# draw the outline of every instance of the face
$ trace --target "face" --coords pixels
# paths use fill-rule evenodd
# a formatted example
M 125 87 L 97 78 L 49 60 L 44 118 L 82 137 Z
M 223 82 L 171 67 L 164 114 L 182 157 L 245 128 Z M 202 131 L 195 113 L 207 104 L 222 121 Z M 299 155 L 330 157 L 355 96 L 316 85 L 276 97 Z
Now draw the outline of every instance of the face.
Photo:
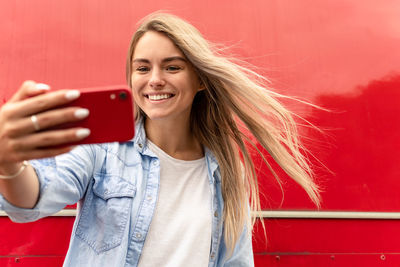
M 135 48 L 132 61 L 132 69 L 131 80 L 134 99 L 136 103 L 146 114 L 150 120 L 176 120 L 189 118 L 193 100 L 197 92 L 201 90 L 199 80 L 191 64 L 187 60 L 182 53 L 174 44 L 170 39 L 163 34 L 153 31 L 148 31 L 139 40 Z

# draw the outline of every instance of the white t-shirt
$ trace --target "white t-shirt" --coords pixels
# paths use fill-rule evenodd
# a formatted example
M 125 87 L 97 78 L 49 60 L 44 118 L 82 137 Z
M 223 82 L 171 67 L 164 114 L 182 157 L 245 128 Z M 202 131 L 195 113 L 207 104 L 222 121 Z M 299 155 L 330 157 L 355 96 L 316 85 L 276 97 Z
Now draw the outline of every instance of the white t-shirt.
M 160 185 L 158 199 L 155 211 L 139 262 L 139 267 L 153 267 L 157 266 L 170 267 L 203 267 L 208 266 L 209 260 L 211 240 L 211 226 L 212 222 L 211 211 L 211 194 L 205 158 L 190 161 L 178 160 L 168 155 L 154 144 L 148 141 L 148 147 L 160 158 Z

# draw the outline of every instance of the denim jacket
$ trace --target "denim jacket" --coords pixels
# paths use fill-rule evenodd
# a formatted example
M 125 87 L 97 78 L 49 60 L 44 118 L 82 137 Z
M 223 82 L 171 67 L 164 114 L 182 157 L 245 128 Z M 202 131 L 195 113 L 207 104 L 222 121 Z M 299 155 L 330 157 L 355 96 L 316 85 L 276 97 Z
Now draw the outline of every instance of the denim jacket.
M 136 126 L 136 133 L 134 139 L 125 143 L 112 143 L 80 146 L 69 153 L 52 158 L 31 161 L 40 181 L 40 195 L 37 205 L 32 209 L 23 209 L 13 206 L 0 195 L 0 209 L 5 211 L 14 222 L 30 222 L 57 212 L 67 205 L 78 203 L 77 208 L 78 212 L 73 228 L 68 252 L 63 266 L 79 267 L 96 266 L 137 266 L 155 209 L 160 181 L 160 167 L 159 160 L 153 152 L 148 149 L 143 124 L 139 122 Z M 223 235 L 223 204 L 219 166 L 211 151 L 206 148 L 205 154 L 208 170 L 209 183 L 211 192 L 212 232 L 209 262 L 208 266 L 254 266 L 251 238 L 245 229 L 235 247 L 233 255 L 228 258 Z

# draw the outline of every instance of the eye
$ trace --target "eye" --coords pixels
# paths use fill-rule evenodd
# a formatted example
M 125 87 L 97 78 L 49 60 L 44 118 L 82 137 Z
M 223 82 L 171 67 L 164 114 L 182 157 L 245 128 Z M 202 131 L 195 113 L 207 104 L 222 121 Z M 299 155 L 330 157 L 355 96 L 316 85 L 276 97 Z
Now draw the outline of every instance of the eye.
M 176 72 L 182 69 L 180 68 L 182 67 L 172 65 L 171 66 L 167 66 L 166 69 L 167 71 L 172 72 Z
M 136 71 L 141 72 L 141 73 L 149 71 L 149 67 L 145 66 L 140 66 L 136 68 Z

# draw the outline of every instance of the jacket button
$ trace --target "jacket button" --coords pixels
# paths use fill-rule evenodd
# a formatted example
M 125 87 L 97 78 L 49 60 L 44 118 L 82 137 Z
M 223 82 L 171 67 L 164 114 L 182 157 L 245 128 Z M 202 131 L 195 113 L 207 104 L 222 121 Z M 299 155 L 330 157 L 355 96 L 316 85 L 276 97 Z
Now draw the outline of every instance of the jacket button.
M 140 239 L 142 236 L 140 233 L 136 233 L 136 238 Z
M 144 146 L 142 145 L 144 144 L 140 143 L 137 145 L 141 148 Z
M 218 217 L 218 211 L 215 211 L 214 213 L 214 217 Z

